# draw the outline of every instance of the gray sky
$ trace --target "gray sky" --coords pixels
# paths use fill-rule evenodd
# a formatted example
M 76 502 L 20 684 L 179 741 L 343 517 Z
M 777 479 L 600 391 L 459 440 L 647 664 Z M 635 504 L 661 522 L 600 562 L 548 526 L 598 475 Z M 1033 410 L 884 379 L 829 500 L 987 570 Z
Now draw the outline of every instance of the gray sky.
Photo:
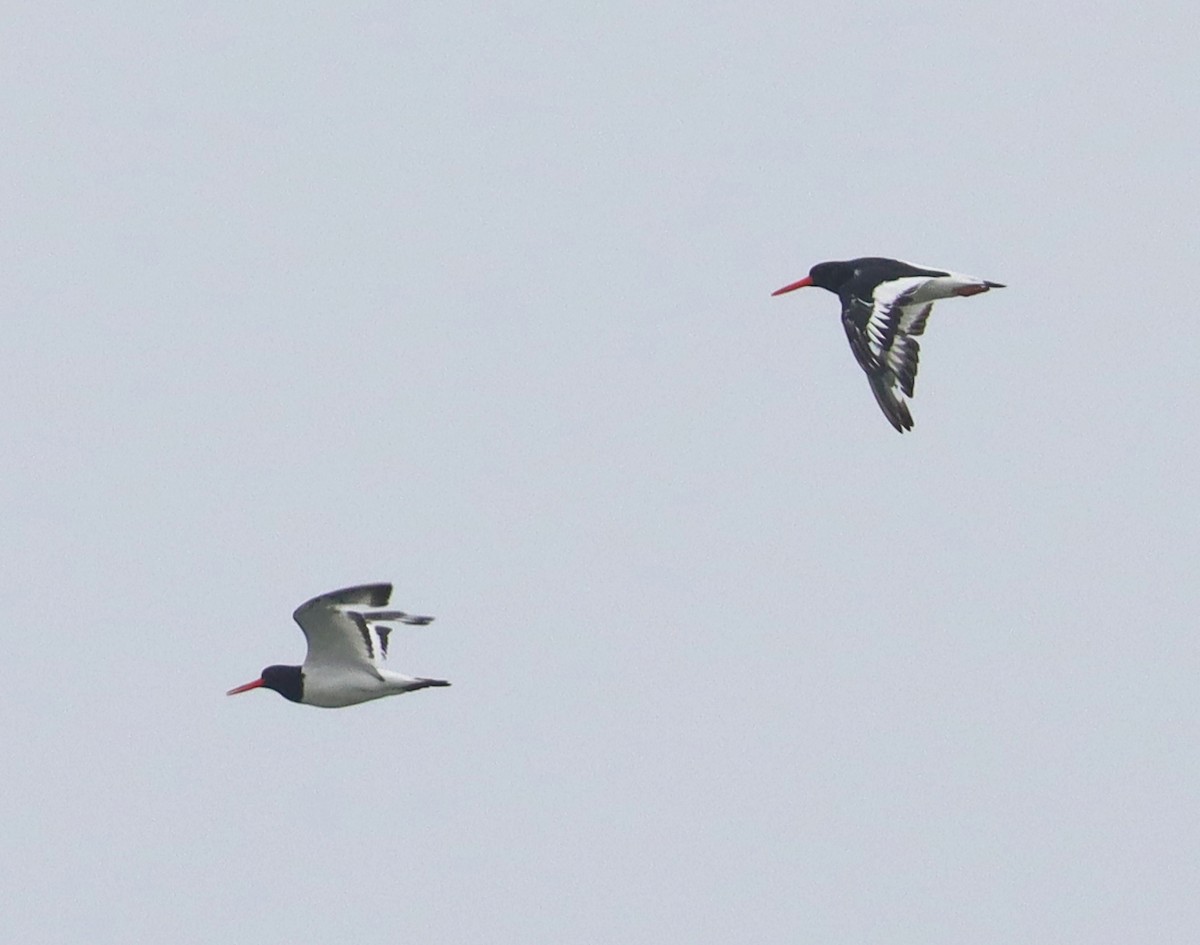
M 230 4 L 10 3 L 0 21 L 3 416 L 0 626 L 6 627 L 0 933 L 20 943 L 427 941 L 450 943 L 1194 943 L 1200 930 L 1198 898 L 1196 375 L 1190 304 L 1199 275 L 1194 3 L 1104 4 L 716 4 L 440 3 Z M 830 294 L 768 295 L 822 259 L 891 255 L 1007 282 L 1009 289 L 936 307 L 924 345 L 911 436 L 889 429 L 848 349 Z M 451 679 L 454 687 L 332 712 L 293 705 L 267 692 L 226 699 L 223 690 L 304 655 L 291 609 L 317 592 L 374 579 L 397 583 L 395 604 L 439 619 L 393 636 L 394 669 Z

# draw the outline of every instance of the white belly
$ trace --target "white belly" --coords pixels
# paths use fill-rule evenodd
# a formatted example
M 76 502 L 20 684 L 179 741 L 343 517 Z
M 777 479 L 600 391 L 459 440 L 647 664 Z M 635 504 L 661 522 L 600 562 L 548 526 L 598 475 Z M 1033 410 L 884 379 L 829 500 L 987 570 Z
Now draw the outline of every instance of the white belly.
M 390 695 L 402 690 L 384 680 L 365 672 L 306 672 L 304 679 L 303 702 L 314 706 L 334 708 L 353 705 Z

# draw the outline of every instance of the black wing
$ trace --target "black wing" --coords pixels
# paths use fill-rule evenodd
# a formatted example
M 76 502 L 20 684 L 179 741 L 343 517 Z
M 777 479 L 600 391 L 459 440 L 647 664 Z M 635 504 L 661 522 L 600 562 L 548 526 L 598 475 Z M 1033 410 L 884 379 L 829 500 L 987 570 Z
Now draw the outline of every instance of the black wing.
M 911 296 L 924 280 L 912 279 L 913 285 L 897 293 L 877 292 L 875 300 L 868 302 L 852 294 L 843 300 L 842 321 L 852 351 L 860 366 L 867 375 L 874 395 L 885 416 L 898 432 L 912 429 L 913 421 L 903 396 L 912 397 L 919 363 L 920 348 L 916 337 L 923 333 L 932 303 L 911 303 Z

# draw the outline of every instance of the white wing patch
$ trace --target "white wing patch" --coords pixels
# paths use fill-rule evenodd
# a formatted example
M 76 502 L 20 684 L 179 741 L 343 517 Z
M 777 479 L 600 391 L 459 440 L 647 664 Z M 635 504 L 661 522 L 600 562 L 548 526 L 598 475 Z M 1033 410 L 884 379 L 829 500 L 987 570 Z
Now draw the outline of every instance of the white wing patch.
M 923 286 L 931 280 L 929 276 L 914 276 L 895 279 L 879 283 L 875 288 L 872 295 L 872 304 L 877 310 L 889 308 L 905 297 L 911 298 Z
M 909 277 L 882 283 L 876 287 L 866 328 L 869 350 L 877 367 L 893 376 L 886 379 L 891 387 L 898 384 L 907 397 L 913 396 L 920 349 L 916 337 L 922 335 L 933 303 L 915 301 L 930 280 L 926 277 Z
M 376 673 L 388 650 L 388 637 L 395 624 L 426 625 L 434 618 L 383 609 L 390 601 L 391 585 L 379 584 L 347 589 L 320 596 L 309 601 L 296 610 L 294 617 L 308 640 L 308 651 L 305 661 L 306 667 L 320 665 L 327 669 L 338 667 L 343 671 Z
M 885 415 L 897 430 L 911 429 L 912 420 L 902 396 L 913 397 L 920 352 L 918 338 L 924 331 L 933 303 L 918 300 L 930 281 L 928 276 L 892 279 L 875 287 L 871 302 L 855 297 L 843 312 L 844 327 L 857 360 L 870 379 L 873 392 Z

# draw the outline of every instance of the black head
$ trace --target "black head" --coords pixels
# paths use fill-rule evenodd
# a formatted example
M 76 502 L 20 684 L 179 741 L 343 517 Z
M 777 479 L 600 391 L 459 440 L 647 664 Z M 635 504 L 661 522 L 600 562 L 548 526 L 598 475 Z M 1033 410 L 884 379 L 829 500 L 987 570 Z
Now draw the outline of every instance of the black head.
M 777 290 L 771 294 L 777 296 L 804 287 L 815 286 L 824 288 L 839 295 L 843 287 L 853 279 L 856 271 L 854 262 L 832 261 L 817 264 L 811 268 L 808 276 Z
M 289 700 L 295 702 L 300 702 L 303 694 L 303 673 L 300 666 L 271 665 L 262 671 L 262 678 L 264 687 L 274 690 Z
M 836 294 L 848 282 L 854 277 L 855 269 L 853 263 L 840 261 L 831 261 L 816 264 L 811 269 L 809 275 L 812 285 L 826 289 Z
M 230 690 L 227 695 L 235 694 L 261 687 L 272 689 L 291 701 L 299 703 L 303 697 L 303 675 L 302 668 L 298 666 L 273 665 L 264 668 L 259 679 Z

